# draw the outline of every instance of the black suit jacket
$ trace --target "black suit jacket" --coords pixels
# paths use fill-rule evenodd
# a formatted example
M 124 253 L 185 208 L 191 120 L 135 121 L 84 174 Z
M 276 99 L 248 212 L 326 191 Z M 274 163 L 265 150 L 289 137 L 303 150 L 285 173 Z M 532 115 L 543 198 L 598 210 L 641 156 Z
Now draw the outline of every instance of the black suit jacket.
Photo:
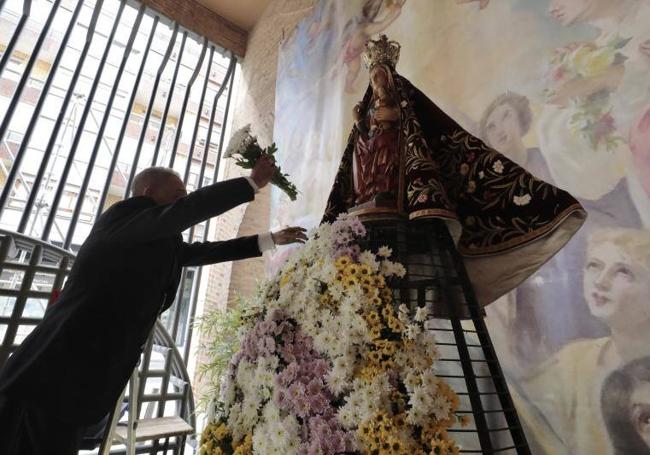
M 134 197 L 115 204 L 98 219 L 89 236 L 81 247 L 60 297 L 46 312 L 43 320 L 16 350 L 0 373 L 0 394 L 10 395 L 64 419 L 81 423 L 93 423 L 111 411 L 138 360 L 141 351 L 158 315 L 173 302 L 183 266 L 200 265 L 260 256 L 256 235 L 222 242 L 183 243 L 181 232 L 193 225 L 253 199 L 254 192 L 247 180 L 241 178 L 217 183 L 198 190 L 172 204 L 159 206 L 148 197 Z

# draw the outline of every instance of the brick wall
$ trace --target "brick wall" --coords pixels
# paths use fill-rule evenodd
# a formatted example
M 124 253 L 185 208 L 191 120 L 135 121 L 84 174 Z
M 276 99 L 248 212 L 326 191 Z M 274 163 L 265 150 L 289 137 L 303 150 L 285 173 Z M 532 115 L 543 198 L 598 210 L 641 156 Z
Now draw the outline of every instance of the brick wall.
M 241 96 L 235 112 L 234 122 L 236 127 L 250 122 L 261 143 L 266 144 L 272 142 L 274 115 L 278 49 L 284 39 L 304 17 L 312 12 L 317 0 L 277 0 L 271 3 L 250 35 L 247 47 L 247 55 L 242 64 L 242 85 Z M 230 285 L 230 294 L 237 292 L 248 296 L 254 291 L 256 282 L 264 273 L 264 259 L 234 263 Z M 239 235 L 250 235 L 269 230 L 269 194 L 267 190 L 259 194 L 254 203 L 247 208 L 239 229 Z
M 318 0 L 273 0 L 265 11 L 255 27 L 250 33 L 245 57 L 241 63 L 240 84 L 236 88 L 233 109 L 233 130 L 250 123 L 261 144 L 268 144 L 272 140 L 278 48 L 283 39 L 292 32 L 298 22 L 311 12 Z M 238 293 L 242 295 L 249 295 L 254 291 L 257 280 L 264 275 L 264 258 L 258 258 L 239 262 L 214 265 L 205 271 L 208 275 L 206 296 L 202 306 L 206 308 L 223 307 Z M 215 239 L 225 239 L 268 231 L 269 227 L 269 189 L 264 189 L 251 204 L 230 211 L 217 219 L 213 231 Z M 245 175 L 241 169 L 227 161 L 224 165 L 223 179 Z M 195 392 L 200 393 L 201 387 L 197 377 L 194 383 Z M 198 363 L 205 360 L 199 356 Z

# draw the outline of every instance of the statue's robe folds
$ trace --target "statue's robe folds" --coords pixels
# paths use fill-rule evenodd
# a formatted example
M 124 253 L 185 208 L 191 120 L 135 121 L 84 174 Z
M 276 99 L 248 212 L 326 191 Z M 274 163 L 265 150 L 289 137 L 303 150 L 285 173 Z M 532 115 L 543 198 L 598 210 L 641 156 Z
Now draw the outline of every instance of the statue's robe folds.
M 480 305 L 489 304 L 524 281 L 565 245 L 585 221 L 586 212 L 577 200 L 567 192 L 537 178 L 462 128 L 405 78 L 393 72 L 398 98 L 400 121 L 398 137 L 399 177 L 396 192 L 396 212 L 409 220 L 440 218 L 447 220 L 452 232 L 460 230 L 457 245 Z M 346 212 L 357 205 L 354 187 L 354 149 L 359 140 L 359 131 L 353 126 L 329 197 L 323 221 L 332 221 L 341 213 Z M 372 96 L 369 87 L 363 102 L 364 113 Z

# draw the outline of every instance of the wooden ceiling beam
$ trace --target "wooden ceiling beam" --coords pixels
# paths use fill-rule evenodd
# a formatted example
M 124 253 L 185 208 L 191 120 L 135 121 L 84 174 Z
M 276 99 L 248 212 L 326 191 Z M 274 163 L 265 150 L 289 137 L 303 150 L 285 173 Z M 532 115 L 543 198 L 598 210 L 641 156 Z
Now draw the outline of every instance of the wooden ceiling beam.
M 243 58 L 245 54 L 248 35 L 246 31 L 194 0 L 142 0 L 147 6 L 159 12 L 177 22 L 182 26 L 202 36 L 206 37 L 212 42 L 234 52 L 237 56 Z

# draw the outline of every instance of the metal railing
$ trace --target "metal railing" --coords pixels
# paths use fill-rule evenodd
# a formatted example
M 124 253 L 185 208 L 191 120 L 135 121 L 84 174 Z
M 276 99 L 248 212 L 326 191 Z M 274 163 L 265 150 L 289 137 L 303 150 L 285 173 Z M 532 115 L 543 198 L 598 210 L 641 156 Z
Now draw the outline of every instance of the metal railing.
M 51 299 L 62 287 L 75 259 L 74 254 L 45 242 L 16 233 L 0 230 L 0 342 L 0 369 L 27 334 L 40 322 Z M 185 363 L 172 338 L 161 323 L 157 322 L 143 352 L 139 369 L 138 408 L 135 414 L 141 419 L 159 418 L 171 415 L 180 417 L 192 427 L 196 428 L 194 399 Z M 138 453 L 156 453 L 163 447 L 183 454 L 185 437 L 171 437 L 142 443 L 138 448 Z M 118 447 L 110 453 L 124 452 Z

